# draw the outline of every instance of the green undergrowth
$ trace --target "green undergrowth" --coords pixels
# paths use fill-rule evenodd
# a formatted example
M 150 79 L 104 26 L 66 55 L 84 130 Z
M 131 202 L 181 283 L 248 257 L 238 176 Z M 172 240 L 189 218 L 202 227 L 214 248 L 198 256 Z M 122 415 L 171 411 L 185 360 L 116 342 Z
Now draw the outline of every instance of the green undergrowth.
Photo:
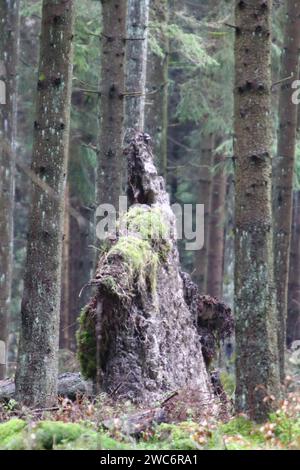
M 253 423 L 243 416 L 237 417 L 224 424 L 209 424 L 200 425 L 191 421 L 174 424 L 162 424 L 142 435 L 137 439 L 122 435 L 119 431 L 111 434 L 96 427 L 95 423 L 85 421 L 78 423 L 68 423 L 57 421 L 28 422 L 18 419 L 13 419 L 0 425 L 0 450 L 56 450 L 60 449 L 75 450 L 87 449 L 92 450 L 123 450 L 127 449 L 162 450 L 221 450 L 290 449 L 300 449 L 300 427 L 299 418 L 289 417 L 283 412 L 271 415 L 269 422 L 262 426 Z

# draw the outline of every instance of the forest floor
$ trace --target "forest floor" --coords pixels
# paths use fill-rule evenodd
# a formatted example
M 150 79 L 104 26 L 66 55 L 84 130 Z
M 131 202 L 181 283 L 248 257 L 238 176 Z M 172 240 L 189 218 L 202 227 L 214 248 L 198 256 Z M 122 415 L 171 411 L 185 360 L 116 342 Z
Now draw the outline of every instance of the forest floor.
M 146 430 L 139 432 L 134 432 L 127 426 L 131 416 L 137 412 L 129 402 L 117 405 L 109 405 L 105 397 L 101 397 L 92 402 L 86 399 L 81 399 L 74 402 L 67 399 L 62 399 L 60 405 L 51 410 L 33 410 L 20 409 L 13 400 L 0 408 L 0 450 L 7 450 L 123 450 L 127 449 L 142 450 L 243 450 L 268 449 L 291 450 L 300 449 L 300 395 L 292 391 L 281 403 L 277 411 L 272 414 L 268 422 L 263 425 L 255 424 L 242 415 L 229 418 L 226 423 L 212 420 L 203 420 L 196 422 L 193 417 L 170 424 L 151 425 Z
M 234 395 L 235 386 L 233 373 L 221 372 L 221 381 L 228 398 L 227 412 L 222 419 L 214 419 L 199 413 L 199 405 L 194 399 L 194 395 L 189 392 L 191 400 L 179 394 L 176 399 L 166 400 L 168 409 L 168 423 L 155 424 L 155 413 L 159 408 L 137 407 L 128 401 L 116 403 L 111 397 L 103 394 L 93 400 L 83 397 L 74 401 L 61 397 L 57 406 L 50 409 L 42 409 L 30 410 L 20 406 L 12 399 L 0 405 L 0 450 L 47 450 L 51 449 L 84 450 L 217 450 L 266 450 L 300 450 L 300 349 L 289 356 L 286 395 L 264 425 L 253 423 L 245 415 L 234 416 L 232 403 Z M 78 364 L 72 355 L 61 353 L 60 372 L 77 372 Z

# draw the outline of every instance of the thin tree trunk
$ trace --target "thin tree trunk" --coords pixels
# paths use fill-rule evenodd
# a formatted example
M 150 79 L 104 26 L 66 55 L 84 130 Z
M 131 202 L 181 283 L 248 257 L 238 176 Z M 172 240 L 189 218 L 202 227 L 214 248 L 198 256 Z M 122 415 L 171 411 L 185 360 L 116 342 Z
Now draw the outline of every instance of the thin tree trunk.
M 210 204 L 212 188 L 212 177 L 213 157 L 214 139 L 212 133 L 208 136 L 203 138 L 203 141 L 201 149 L 201 167 L 199 171 L 199 185 L 198 192 L 199 196 L 198 201 L 199 204 L 204 204 L 204 247 L 196 252 L 195 261 L 195 279 L 199 288 L 200 293 L 207 293 L 207 272 L 209 248 L 209 230 L 210 218 L 211 204 Z
M 125 112 L 125 129 L 134 129 L 140 131 L 144 131 L 145 103 L 145 92 L 146 76 L 148 37 L 149 0 L 127 0 L 128 5 L 127 22 L 126 74 L 126 83 L 125 87 L 126 91 Z
M 300 191 L 297 191 L 294 195 L 292 226 L 292 232 L 290 254 L 289 279 L 288 294 L 288 310 L 287 333 L 287 343 L 288 347 L 291 346 L 292 342 L 300 339 Z
M 34 127 L 32 170 L 51 187 L 60 198 L 52 199 L 37 185 L 33 186 L 29 224 L 27 254 L 21 314 L 22 319 L 16 380 L 17 399 L 28 405 L 49 406 L 56 400 L 57 390 L 57 362 L 61 284 L 61 267 L 64 214 L 64 204 L 69 138 L 74 16 L 74 0 L 44 0 L 43 4 L 36 116 Z
M 234 182 L 234 176 L 230 174 L 227 179 L 226 203 L 225 214 L 226 212 L 226 217 L 224 241 L 224 268 L 223 291 L 223 300 L 229 305 L 234 305 L 234 259 L 235 255 L 234 250 Z
M 224 167 L 224 157 L 216 152 L 214 160 L 214 173 L 212 181 L 212 185 L 210 207 L 209 232 L 209 245 L 207 269 L 207 279 L 206 292 L 210 295 L 219 299 L 222 299 L 223 289 L 223 278 L 224 256 L 224 233 L 225 211 L 226 179 L 226 173 Z
M 235 83 L 235 145 L 236 167 L 236 220 L 235 249 L 236 253 L 235 276 L 236 359 L 236 408 L 238 412 L 247 412 L 253 418 L 259 421 L 264 420 L 275 402 L 268 397 L 278 398 L 280 388 L 276 326 L 276 300 L 274 294 L 274 271 L 272 245 L 271 166 L 272 137 L 271 130 L 271 25 L 272 1 L 250 0 L 241 2 L 236 0 Z
M 79 226 L 77 220 L 71 217 L 70 224 L 70 247 L 69 260 L 70 264 L 69 275 L 69 285 L 70 289 L 69 304 L 69 322 L 68 326 L 69 332 L 69 347 L 72 351 L 76 352 L 76 333 L 78 326 L 78 319 L 81 309 L 85 306 L 88 301 L 90 292 L 86 288 L 79 298 L 79 295 L 84 285 L 89 282 L 93 275 L 94 266 L 95 250 L 91 245 L 93 245 L 93 234 L 88 223 L 84 226 Z M 91 211 L 83 207 L 81 202 L 74 196 L 72 199 L 72 206 L 76 208 L 82 215 L 85 219 L 89 220 L 93 217 Z
M 0 380 L 5 378 L 6 372 L 8 328 L 11 300 L 11 291 L 13 256 L 13 218 L 15 174 L 15 148 L 17 117 L 17 67 L 19 44 L 19 0 L 12 0 L 11 2 L 1 1 L 0 6 L 1 29 L 0 34 L 0 79 L 3 85 L 1 90 L 4 92 L 5 104 L 1 100 L 0 109 L 0 238 L 1 242 L 0 247 L 0 339 L 3 358 L 0 357 Z
M 153 23 L 154 34 L 157 33 L 157 25 L 160 24 L 159 37 L 155 39 L 158 40 L 162 55 L 157 54 L 148 47 L 147 77 L 146 84 L 146 88 L 148 95 L 146 99 L 145 116 L 145 130 L 150 134 L 153 139 L 154 154 L 158 157 L 158 164 L 161 175 L 166 179 L 167 173 L 167 153 L 168 145 L 167 141 L 168 129 L 168 78 L 169 56 L 169 37 L 167 31 L 167 27 L 169 19 L 169 13 L 168 0 L 150 0 L 150 27 Z
M 102 0 L 102 42 L 101 78 L 100 123 L 99 150 L 98 166 L 97 170 L 96 199 L 97 204 L 105 203 L 109 203 L 118 208 L 119 197 L 122 189 L 122 154 L 124 131 L 124 107 L 125 71 L 126 27 L 127 5 L 127 0 Z
M 69 349 L 69 327 L 70 319 L 69 321 L 70 313 L 69 315 L 70 307 L 70 283 L 69 285 L 70 278 L 69 274 L 70 262 L 69 258 L 70 252 L 70 215 L 66 208 L 69 203 L 69 189 L 68 185 L 66 189 L 65 200 L 64 233 L 63 240 L 62 263 L 62 289 L 61 302 L 60 325 L 60 339 L 59 344 L 61 349 Z
M 284 78 L 294 75 L 292 80 L 282 83 L 279 102 L 279 124 L 278 139 L 277 160 L 274 166 L 274 190 L 273 207 L 274 229 L 274 250 L 275 276 L 277 296 L 278 331 L 278 340 L 281 380 L 283 383 L 285 376 L 286 319 L 287 315 L 287 296 L 289 265 L 289 254 L 291 234 L 292 214 L 292 197 L 296 139 L 297 117 L 297 105 L 292 102 L 292 95 L 294 91 L 291 87 L 291 83 L 299 74 L 300 23 L 300 2 L 296 0 L 287 0 L 287 7 L 286 26 L 282 56 L 281 77 Z

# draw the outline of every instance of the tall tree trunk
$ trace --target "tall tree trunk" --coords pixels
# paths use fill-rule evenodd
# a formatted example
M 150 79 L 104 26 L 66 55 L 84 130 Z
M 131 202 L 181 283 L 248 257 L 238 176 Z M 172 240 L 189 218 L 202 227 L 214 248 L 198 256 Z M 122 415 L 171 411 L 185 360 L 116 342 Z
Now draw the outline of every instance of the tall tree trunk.
M 231 173 L 227 178 L 227 184 L 225 208 L 225 221 L 224 248 L 224 266 L 223 289 L 222 298 L 225 303 L 229 305 L 234 305 L 234 255 L 235 257 L 234 248 L 234 181 L 234 177 Z
M 291 346 L 292 342 L 300 339 L 300 190 L 294 193 L 292 226 L 292 230 L 290 254 L 289 278 L 288 295 L 288 309 L 287 332 L 287 345 Z
M 110 203 L 117 209 L 122 187 L 122 170 L 123 166 L 122 157 L 122 152 L 124 132 L 124 107 L 125 73 L 126 28 L 127 6 L 127 0 L 102 0 L 102 47 L 101 76 L 100 125 L 99 148 L 99 155 L 97 172 L 96 197 L 97 204 L 106 203 Z
M 153 139 L 154 154 L 157 156 L 159 169 L 162 176 L 167 177 L 167 153 L 168 147 L 167 143 L 168 129 L 168 77 L 169 55 L 169 39 L 167 29 L 169 18 L 169 13 L 168 0 L 150 0 L 150 27 L 153 26 L 154 34 L 158 34 L 159 28 L 159 37 L 156 37 L 159 43 L 161 54 L 153 51 L 148 47 L 147 77 L 146 82 L 147 97 L 145 111 L 145 130 L 150 134 Z
M 197 251 L 195 257 L 195 279 L 198 285 L 200 293 L 207 293 L 207 272 L 209 248 L 209 230 L 210 218 L 211 204 L 210 204 L 212 188 L 212 179 L 213 157 L 214 139 L 212 133 L 208 136 L 203 138 L 203 142 L 201 148 L 201 157 L 200 161 L 201 165 L 199 173 L 199 181 L 198 192 L 199 196 L 198 201 L 199 204 L 204 204 L 204 245 L 202 249 Z
M 297 105 L 292 102 L 292 92 L 291 83 L 299 74 L 300 23 L 300 3 L 296 0 L 287 0 L 286 26 L 282 56 L 281 75 L 283 79 L 292 75 L 292 80 L 282 83 L 279 102 L 279 124 L 277 158 L 274 167 L 274 191 L 273 206 L 274 228 L 274 248 L 275 276 L 277 296 L 278 331 L 278 340 L 281 382 L 284 382 L 285 372 L 286 323 L 287 311 L 287 296 L 289 265 L 289 252 L 291 235 L 292 213 L 292 197 L 296 139 L 297 117 Z
M 89 297 L 89 292 L 86 288 L 80 297 L 78 297 L 84 285 L 88 283 L 92 277 L 95 264 L 94 260 L 95 256 L 92 247 L 94 235 L 88 223 L 83 226 L 79 226 L 78 222 L 75 218 L 71 218 L 70 223 L 70 242 L 69 263 L 70 261 L 69 276 L 70 295 L 69 300 L 69 347 L 72 351 L 76 352 L 76 333 L 78 325 L 78 319 L 81 309 L 87 304 Z M 82 206 L 82 204 L 75 195 L 72 199 L 72 206 L 77 209 L 85 219 L 90 221 L 92 226 L 92 212 L 88 209 Z
M 70 269 L 70 261 L 69 257 L 70 253 L 70 215 L 68 210 L 69 200 L 70 194 L 68 184 L 67 186 L 65 196 L 65 203 L 64 226 L 63 242 L 62 259 L 62 287 L 61 300 L 60 323 L 60 327 L 59 344 L 61 349 L 69 349 L 69 327 L 70 319 L 69 321 L 70 301 L 70 277 L 69 273 Z
M 0 34 L 0 79 L 3 85 L 2 90 L 5 95 L 5 105 L 1 100 L 0 109 L 0 238 L 1 242 L 0 249 L 0 348 L 4 357 L 0 357 L 0 380 L 5 378 L 6 371 L 8 327 L 11 299 L 11 291 L 13 256 L 13 220 L 14 198 L 15 164 L 15 149 L 17 114 L 17 67 L 19 43 L 19 0 L 12 0 L 11 2 L 1 1 L 0 6 L 1 29 Z
M 126 90 L 125 113 L 125 129 L 134 129 L 140 131 L 144 131 L 145 103 L 146 69 L 147 63 L 148 35 L 149 4 L 149 0 L 127 0 L 128 5 L 127 22 L 126 73 Z
M 238 412 L 247 412 L 256 420 L 265 420 L 274 402 L 266 397 L 278 397 L 280 388 L 276 326 L 276 300 L 274 294 L 274 271 L 272 247 L 271 166 L 272 137 L 271 130 L 271 25 L 272 1 L 251 0 L 243 1 L 236 0 L 235 16 L 236 20 L 235 62 L 235 145 L 236 167 L 236 220 L 235 249 L 236 253 L 235 274 L 236 359 L 236 407 Z
M 221 299 L 223 292 L 223 278 L 224 256 L 224 233 L 225 211 L 226 179 L 226 173 L 224 167 L 224 157 L 216 152 L 214 160 L 214 172 L 212 184 L 210 207 L 209 234 L 209 245 L 207 269 L 207 281 L 206 290 L 208 294 L 219 299 Z
M 61 281 L 61 268 L 65 189 L 68 153 L 70 118 L 74 16 L 74 0 L 44 0 L 43 5 L 36 116 L 34 127 L 32 170 L 53 189 L 57 196 L 54 200 L 38 186 L 33 185 L 29 224 L 27 254 L 21 314 L 22 319 L 16 380 L 16 391 L 18 400 L 28 405 L 50 405 L 55 401 L 57 392 L 57 354 L 58 348 Z

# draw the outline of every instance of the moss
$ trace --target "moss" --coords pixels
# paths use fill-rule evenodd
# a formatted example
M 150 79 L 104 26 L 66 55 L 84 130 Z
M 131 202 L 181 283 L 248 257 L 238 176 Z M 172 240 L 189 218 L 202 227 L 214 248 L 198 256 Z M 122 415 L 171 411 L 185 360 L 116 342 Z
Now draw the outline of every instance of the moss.
M 195 450 L 197 447 L 196 443 L 193 439 L 194 434 L 198 431 L 199 427 L 198 423 L 190 422 L 184 422 L 177 424 L 162 424 L 157 427 L 154 435 L 151 440 L 147 443 L 146 447 L 155 449 L 185 450 Z
M 295 448 L 299 448 L 299 420 L 290 418 L 285 415 L 274 414 L 265 426 L 269 426 L 272 422 L 276 424 L 275 433 L 279 441 L 270 442 L 259 426 L 243 417 L 237 417 L 225 424 L 204 427 L 192 421 L 182 422 L 178 424 L 161 424 L 137 441 L 130 437 L 119 435 L 111 435 L 107 432 L 95 430 L 90 422 L 70 423 L 51 421 L 44 421 L 32 424 L 18 419 L 14 419 L 6 423 L 0 425 L 0 449 L 11 450 L 58 450 L 62 449 L 73 450 L 124 450 L 128 449 L 139 450 L 193 450 L 197 449 L 218 450 L 226 449 L 231 450 L 250 450 L 259 449 L 282 448 L 280 441 L 284 448 L 289 448 L 289 444 L 293 440 Z
M 1 448 L 7 450 L 27 450 L 31 449 L 36 450 L 51 450 L 59 447 L 63 448 L 69 444 L 79 439 L 85 439 L 89 443 L 92 439 L 96 440 L 97 433 L 87 427 L 74 423 L 67 423 L 51 421 L 44 421 L 39 423 L 27 424 L 24 422 L 17 427 L 18 431 L 9 435 L 1 444 Z M 21 421 L 19 420 L 11 420 L 14 421 Z
M 221 382 L 224 389 L 224 390 L 229 397 L 231 397 L 234 395 L 236 386 L 235 382 L 235 378 L 234 374 L 231 374 L 225 371 L 222 371 L 220 375 Z
M 116 254 L 120 254 L 124 260 L 130 275 L 134 281 L 135 276 L 138 278 L 138 284 L 139 288 L 145 287 L 147 279 L 149 279 L 152 290 L 155 290 L 156 286 L 156 282 L 157 270 L 159 262 L 159 256 L 151 247 L 148 241 L 132 236 L 125 236 L 120 238 L 116 244 L 111 248 L 107 255 L 107 258 Z
M 239 416 L 226 423 L 220 425 L 213 435 L 211 441 L 210 439 L 209 447 L 214 449 L 219 448 L 226 448 L 230 450 L 245 449 L 252 449 L 261 448 L 264 442 L 264 438 L 257 425 L 245 417 Z
M 53 446 L 59 444 L 63 442 L 69 442 L 75 440 L 88 431 L 78 424 L 72 423 L 55 422 L 49 421 L 45 421 L 38 424 L 36 430 L 34 431 L 36 443 L 36 447 L 39 448 L 49 450 L 53 449 Z
M 221 427 L 222 432 L 227 434 L 234 435 L 239 434 L 244 436 L 248 436 L 252 431 L 253 429 L 253 425 L 252 421 L 251 421 L 245 417 L 241 416 L 240 416 L 236 418 L 235 418 L 224 424 Z
M 78 358 L 83 376 L 87 379 L 93 379 L 96 374 L 96 339 L 95 324 L 91 310 L 89 306 L 83 308 L 80 314 L 79 319 L 79 324 L 80 326 L 76 336 L 77 337 L 78 353 Z
M 270 415 L 270 422 L 275 425 L 274 432 L 275 436 L 285 445 L 291 442 L 295 441 L 300 443 L 300 414 L 299 412 L 293 416 L 289 416 L 287 413 L 280 409 L 278 412 Z
M 135 207 L 130 208 L 124 217 L 124 221 L 127 225 L 128 231 L 133 232 L 139 233 L 142 239 L 150 241 L 166 239 L 168 235 L 168 227 L 164 220 L 163 214 L 159 208 L 146 208 L 138 206 L 133 206 Z
M 18 419 L 13 419 L 9 421 L 1 424 L 0 425 L 0 448 L 5 448 L 5 447 L 9 441 L 14 440 L 17 438 L 25 427 L 26 426 L 26 422 L 22 420 Z

